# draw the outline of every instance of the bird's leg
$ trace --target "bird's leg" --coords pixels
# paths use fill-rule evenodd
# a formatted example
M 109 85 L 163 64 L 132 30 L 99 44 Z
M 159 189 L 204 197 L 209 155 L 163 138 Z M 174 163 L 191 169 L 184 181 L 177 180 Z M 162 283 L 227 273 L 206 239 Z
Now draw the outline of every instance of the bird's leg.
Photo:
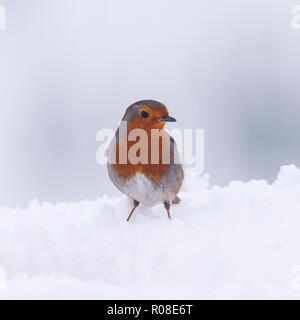
M 168 215 L 168 218 L 171 219 L 170 213 L 169 209 L 170 211 L 170 202 L 169 201 L 165 201 L 164 204 L 166 210 Z
M 138 201 L 134 199 L 133 202 L 134 206 L 129 215 L 127 219 L 127 221 L 129 221 L 131 217 L 131 216 L 136 208 L 139 206 L 139 202 Z
M 181 201 L 181 199 L 177 196 L 172 200 L 172 204 L 179 204 Z

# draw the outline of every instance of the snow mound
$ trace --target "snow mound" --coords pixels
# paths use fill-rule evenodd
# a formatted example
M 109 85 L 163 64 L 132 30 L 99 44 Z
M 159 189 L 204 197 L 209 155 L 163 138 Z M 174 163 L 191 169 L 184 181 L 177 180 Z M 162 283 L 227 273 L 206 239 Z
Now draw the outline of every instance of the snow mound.
M 84 201 L 77 203 L 41 203 L 34 201 L 25 209 L 0 208 L 0 264 L 6 269 L 6 290 L 0 290 L 0 299 L 64 299 L 199 299 L 222 298 L 259 299 L 300 298 L 299 268 L 300 262 L 300 170 L 292 165 L 282 167 L 274 184 L 269 184 L 264 180 L 246 182 L 234 181 L 225 187 L 210 186 L 208 176 L 187 175 L 185 182 L 186 192 L 181 193 L 182 203 L 171 207 L 172 221 L 168 220 L 163 205 L 152 208 L 138 207 L 129 224 L 125 221 L 131 208 L 131 202 L 125 198 L 112 199 L 104 197 L 95 201 Z

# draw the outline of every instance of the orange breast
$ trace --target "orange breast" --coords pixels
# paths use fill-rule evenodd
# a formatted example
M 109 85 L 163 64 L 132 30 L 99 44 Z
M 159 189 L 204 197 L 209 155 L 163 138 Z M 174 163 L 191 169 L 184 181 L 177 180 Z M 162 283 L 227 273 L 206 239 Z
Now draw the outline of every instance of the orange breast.
M 162 177 L 166 175 L 169 169 L 170 164 L 162 164 L 163 152 L 165 152 L 165 148 L 163 148 L 163 142 L 162 137 L 159 138 L 158 143 L 158 148 L 153 148 L 156 152 L 155 157 L 159 159 L 158 164 L 151 164 L 151 129 L 163 129 L 164 125 L 163 123 L 158 123 L 153 127 L 144 128 L 147 134 L 148 163 L 144 164 L 140 163 L 136 164 L 129 163 L 125 164 L 119 164 L 120 156 L 119 148 L 125 147 L 121 143 L 116 145 L 116 164 L 112 165 L 114 169 L 120 178 L 124 181 L 128 180 L 132 177 L 139 173 L 143 174 L 149 179 L 158 184 L 160 183 Z M 127 135 L 127 160 L 128 158 L 128 153 L 130 149 L 133 145 L 137 143 L 136 141 L 128 141 L 128 135 L 132 129 L 139 128 L 140 123 L 134 122 L 129 125 Z M 165 134 L 167 133 L 164 130 L 160 133 Z M 172 150 L 170 150 L 170 154 L 172 158 Z M 139 152 L 137 152 L 137 156 L 139 156 Z M 154 138 L 153 141 L 154 144 Z

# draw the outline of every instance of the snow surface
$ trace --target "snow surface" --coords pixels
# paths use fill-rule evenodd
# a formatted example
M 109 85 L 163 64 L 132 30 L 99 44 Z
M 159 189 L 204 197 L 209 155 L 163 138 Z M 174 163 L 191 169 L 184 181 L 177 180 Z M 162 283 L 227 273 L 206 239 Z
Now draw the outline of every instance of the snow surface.
M 173 218 L 170 222 L 162 205 L 152 208 L 138 208 L 129 224 L 125 220 L 131 208 L 131 202 L 123 197 L 115 199 L 104 197 L 95 201 L 84 201 L 77 203 L 41 203 L 34 201 L 25 209 L 0 208 L 0 265 L 5 266 L 7 282 L 6 290 L 0 290 L 0 299 L 35 299 L 144 299 L 193 299 L 228 298 L 253 299 L 300 298 L 300 290 L 294 286 L 298 275 L 292 272 L 300 262 L 300 170 L 292 165 L 282 167 L 276 181 L 269 185 L 265 180 L 245 182 L 234 181 L 225 187 L 210 186 L 208 176 L 187 175 L 185 182 L 185 191 L 181 193 L 182 203 L 171 208 Z

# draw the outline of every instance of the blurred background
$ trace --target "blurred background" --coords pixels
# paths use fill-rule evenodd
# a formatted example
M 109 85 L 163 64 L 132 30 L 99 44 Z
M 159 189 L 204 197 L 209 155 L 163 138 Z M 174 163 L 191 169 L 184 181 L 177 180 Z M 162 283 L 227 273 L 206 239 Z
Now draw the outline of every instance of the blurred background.
M 210 173 L 213 184 L 224 185 L 233 180 L 265 179 L 273 181 L 281 165 L 293 163 L 300 166 L 300 92 L 299 87 L 300 65 L 300 31 L 291 29 L 292 8 L 300 2 L 296 0 L 184 0 L 127 0 L 0 0 L 0 4 L 6 8 L 6 30 L 0 30 L 0 206 L 23 206 L 35 198 L 44 201 L 76 201 L 96 198 L 102 195 L 120 195 L 108 179 L 105 167 L 96 163 L 96 151 L 100 144 L 96 140 L 96 134 L 100 128 L 116 128 L 127 106 L 140 99 L 156 99 L 166 104 L 181 128 L 205 128 L 205 173 Z

